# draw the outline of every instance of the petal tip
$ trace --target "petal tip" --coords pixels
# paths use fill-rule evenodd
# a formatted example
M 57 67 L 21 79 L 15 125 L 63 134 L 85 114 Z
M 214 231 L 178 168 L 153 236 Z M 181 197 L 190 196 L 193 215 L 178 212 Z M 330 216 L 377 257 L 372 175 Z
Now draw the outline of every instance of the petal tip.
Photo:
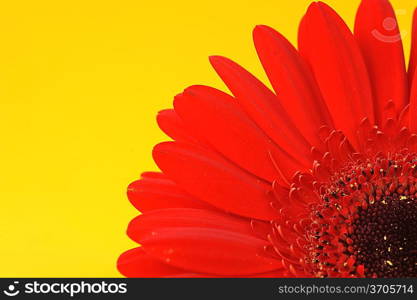
M 252 35 L 253 33 L 253 38 L 255 42 L 255 44 L 258 39 L 263 39 L 268 37 L 268 35 L 275 34 L 279 33 L 276 30 L 269 26 L 265 25 L 256 25 L 253 30 Z
M 216 67 L 214 66 L 216 66 L 224 61 L 229 60 L 226 57 L 218 55 L 212 55 L 210 56 L 209 57 L 209 61 L 214 68 Z
M 261 24 L 257 25 L 256 25 L 253 30 L 253 34 L 258 33 L 259 33 L 269 30 L 270 28 L 269 26 Z

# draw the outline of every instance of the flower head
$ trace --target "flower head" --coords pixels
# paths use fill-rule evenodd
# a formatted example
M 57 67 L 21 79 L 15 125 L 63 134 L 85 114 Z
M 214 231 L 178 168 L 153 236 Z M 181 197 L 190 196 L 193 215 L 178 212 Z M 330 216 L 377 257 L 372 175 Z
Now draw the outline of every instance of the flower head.
M 259 58 L 272 85 L 273 91 L 235 62 L 220 56 L 211 57 L 210 62 L 234 96 L 208 86 L 191 86 L 175 97 L 174 108 L 160 112 L 157 119 L 161 129 L 175 141 L 161 143 L 154 148 L 153 156 L 162 173 L 148 172 L 128 187 L 130 202 L 143 213 L 129 223 L 128 236 L 142 245 L 121 255 L 118 262 L 119 271 L 126 276 L 145 277 L 417 277 L 417 119 L 412 117 L 417 114 L 417 80 L 414 75 L 417 64 L 417 18 L 415 13 L 412 52 L 407 73 L 401 38 L 392 6 L 385 0 L 363 0 L 358 10 L 353 34 L 339 16 L 323 2 L 312 3 L 300 24 L 298 50 L 276 31 L 266 26 L 257 26 L 252 33 Z

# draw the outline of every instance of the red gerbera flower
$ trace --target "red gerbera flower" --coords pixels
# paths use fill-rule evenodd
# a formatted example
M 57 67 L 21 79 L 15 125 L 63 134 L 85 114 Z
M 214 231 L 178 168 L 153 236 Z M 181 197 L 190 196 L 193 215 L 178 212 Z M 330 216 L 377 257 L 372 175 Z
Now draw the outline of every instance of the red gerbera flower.
M 131 202 L 142 214 L 129 223 L 127 235 L 142 246 L 123 253 L 118 260 L 118 268 L 124 276 L 142 277 L 417 277 L 417 117 L 417 92 L 417 80 L 414 75 L 417 63 L 417 32 L 414 33 L 410 64 L 407 74 L 400 34 L 392 7 L 387 0 L 363 0 L 357 14 L 354 34 L 331 8 L 320 2 L 311 4 L 300 25 L 298 51 L 278 32 L 266 26 L 257 26 L 253 33 L 256 50 L 273 88 L 273 92 L 239 65 L 224 57 L 211 57 L 210 62 L 234 96 L 207 86 L 191 86 L 175 97 L 174 109 L 161 111 L 157 119 L 161 129 L 175 141 L 161 143 L 154 148 L 153 156 L 162 173 L 147 172 L 129 186 L 128 195 Z M 417 27 L 417 18 L 415 13 L 414 31 Z

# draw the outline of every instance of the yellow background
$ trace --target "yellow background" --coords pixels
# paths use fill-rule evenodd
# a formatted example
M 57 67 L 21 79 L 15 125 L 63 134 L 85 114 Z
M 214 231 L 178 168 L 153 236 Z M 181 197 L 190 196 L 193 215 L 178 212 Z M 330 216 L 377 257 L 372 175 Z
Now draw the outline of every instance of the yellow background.
M 91 277 L 108 277 L 119 276 L 114 265 L 119 254 L 135 245 L 125 234 L 126 225 L 137 213 L 130 205 L 125 195 L 126 186 L 143 171 L 156 169 L 151 157 L 151 148 L 165 138 L 154 122 L 157 111 L 171 106 L 172 97 L 188 85 L 202 83 L 224 88 L 208 64 L 207 56 L 214 54 L 226 55 L 236 60 L 264 79 L 251 39 L 251 30 L 255 24 L 266 24 L 275 27 L 295 42 L 298 22 L 310 2 L 306 0 L 280 1 L 244 0 L 234 1 L 216 0 L 203 2 L 182 0 L 172 1 L 2 1 L 0 7 L 0 277 L 22 277 L 26 276 Z M 392 1 L 396 9 L 402 9 L 399 21 L 406 38 L 405 49 L 409 49 L 410 27 L 414 1 Z M 351 25 L 359 1 L 327 0 Z

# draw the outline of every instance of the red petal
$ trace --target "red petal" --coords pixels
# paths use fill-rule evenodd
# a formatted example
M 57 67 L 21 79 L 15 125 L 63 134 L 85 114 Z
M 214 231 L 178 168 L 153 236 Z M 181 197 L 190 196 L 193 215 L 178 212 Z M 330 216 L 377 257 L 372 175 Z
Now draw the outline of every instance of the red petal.
M 189 144 L 177 142 L 166 142 L 160 144 L 155 147 L 153 153 L 154 159 L 158 165 L 167 175 L 178 183 L 183 188 L 192 195 L 221 209 L 244 216 L 262 219 L 266 220 L 270 220 L 277 216 L 277 212 L 272 209 L 270 205 L 272 197 L 269 193 L 271 187 L 267 184 L 225 160 L 220 155 L 205 149 Z
M 409 127 L 409 117 L 410 103 L 407 105 L 406 105 L 400 113 L 399 117 L 398 118 L 399 123 L 400 127 L 405 127 L 403 126 Z M 412 98 L 412 97 L 413 96 L 409 97 Z
M 407 115 L 408 115 L 410 131 L 413 133 L 417 133 L 417 118 L 414 116 L 417 116 L 417 77 L 415 77 L 413 81 L 411 89 L 410 102 L 409 111 Z
M 414 12 L 413 17 L 412 34 L 411 51 L 409 65 L 408 69 L 409 85 L 411 86 L 413 81 L 415 72 L 417 65 L 417 9 L 415 9 Z
M 152 210 L 164 208 L 184 208 L 188 207 L 193 208 L 215 209 L 203 201 L 198 200 L 194 197 L 190 195 L 180 188 L 172 181 L 168 179 L 163 174 L 155 175 L 159 173 L 151 173 L 147 172 L 147 173 L 142 174 L 142 179 L 133 182 L 129 185 L 127 193 L 129 199 L 133 206 L 142 212 L 146 212 Z
M 170 137 L 175 140 L 186 141 L 191 142 L 198 143 L 198 139 L 193 136 L 189 129 L 185 128 L 183 121 L 179 117 L 176 112 L 172 109 L 167 109 L 159 112 L 157 116 L 157 121 L 160 129 Z
M 318 129 L 323 125 L 333 128 L 332 121 L 326 105 L 323 100 L 314 78 L 310 70 L 299 54 L 297 50 L 291 45 L 287 39 L 273 29 L 264 25 L 255 27 L 253 32 L 253 36 L 258 55 L 274 89 L 282 101 L 282 105 L 292 119 L 295 125 L 311 144 L 317 146 L 321 144 L 318 134 Z
M 369 79 L 362 56 L 351 32 L 341 18 L 329 7 L 323 3 L 319 2 L 311 4 L 300 25 L 299 32 L 299 45 L 300 53 L 306 58 L 312 69 L 324 98 L 328 106 L 336 128 L 342 130 L 357 150 L 358 148 L 356 133 L 359 122 L 366 116 L 373 124 L 374 120 L 373 101 Z
M 397 23 L 395 13 L 390 3 L 386 0 L 363 0 L 357 12 L 355 27 L 355 36 L 361 49 L 367 68 L 373 90 L 374 100 L 375 117 L 378 125 L 382 126 L 385 119 L 383 112 L 384 108 L 391 99 L 394 103 L 398 114 L 402 110 L 408 100 L 408 87 L 403 48 L 401 37 Z
M 131 221 L 128 227 L 128 236 L 138 242 L 151 231 L 162 228 L 185 227 L 203 228 L 220 229 L 248 235 L 254 235 L 250 220 L 243 218 L 218 212 L 200 209 L 182 208 L 175 208 L 171 209 L 166 209 L 156 210 L 138 216 Z
M 121 274 L 127 277 L 140 277 L 144 278 L 165 277 L 170 277 L 177 276 L 181 274 L 185 274 L 186 272 L 174 267 L 170 266 L 155 259 L 151 257 L 143 251 L 142 246 L 137 248 L 131 249 L 123 253 L 119 258 L 117 264 L 118 269 Z
M 211 146 L 235 163 L 253 174 L 271 182 L 279 176 L 271 161 L 270 152 L 276 153 L 280 150 L 247 116 L 236 103 L 232 97 L 216 89 L 204 86 L 193 86 L 186 89 L 183 93 L 175 98 L 174 107 L 179 116 L 184 120 L 188 127 L 192 127 L 200 136 L 204 136 Z M 298 164 L 295 168 L 299 168 Z
M 171 266 L 156 259 L 150 256 L 145 252 L 143 250 L 141 246 L 127 251 L 120 256 L 117 263 L 117 267 L 120 273 L 127 277 L 134 278 L 202 278 L 225 277 L 239 277 L 232 274 L 228 276 L 222 276 L 190 272 Z M 278 278 L 289 277 L 288 271 L 283 269 L 274 271 L 245 276 L 243 277 L 262 278 Z
M 166 175 L 160 172 L 146 171 L 148 172 L 143 172 L 141 175 L 142 178 L 159 179 L 168 179 Z
M 234 62 L 226 58 L 218 56 L 212 56 L 209 60 L 219 75 L 237 99 L 239 103 L 247 113 L 261 129 L 285 151 L 291 154 L 299 161 L 310 165 L 311 151 L 310 153 L 311 146 L 299 132 L 285 111 L 276 95 L 272 93 L 269 89 L 250 73 Z
M 288 270 L 284 269 L 280 269 L 282 270 L 278 270 L 270 272 L 258 274 L 252 275 L 247 277 L 254 278 L 282 278 L 295 277 L 290 275 Z
M 222 275 L 248 275 L 266 272 L 282 268 L 282 264 L 279 260 L 267 256 L 263 248 L 268 244 L 265 241 L 248 235 L 223 230 L 202 228 L 172 228 L 156 229 L 140 240 L 144 251 L 154 257 L 161 259 L 165 262 L 177 267 L 195 272 Z

